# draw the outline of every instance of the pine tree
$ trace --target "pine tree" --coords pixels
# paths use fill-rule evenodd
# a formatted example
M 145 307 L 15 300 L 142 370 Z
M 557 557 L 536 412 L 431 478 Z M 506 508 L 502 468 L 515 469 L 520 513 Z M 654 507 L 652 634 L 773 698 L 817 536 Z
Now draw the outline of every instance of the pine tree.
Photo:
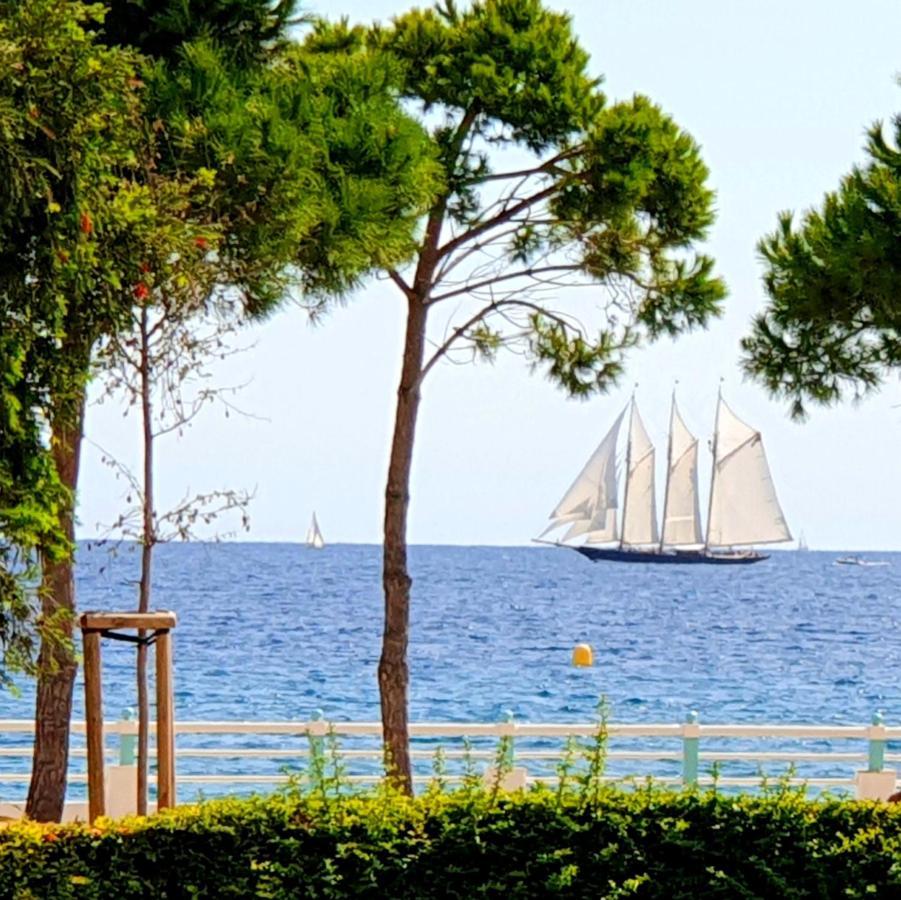
M 890 143 L 880 122 L 871 127 L 866 147 L 868 162 L 843 178 L 837 190 L 826 195 L 821 207 L 806 212 L 797 224 L 791 212 L 780 215 L 778 228 L 757 245 L 765 266 L 764 283 L 769 300 L 766 309 L 754 321 L 751 333 L 743 342 L 746 370 L 777 396 L 791 401 L 794 416 L 804 416 L 806 402 L 831 405 L 851 391 L 855 397 L 878 387 L 901 363 L 901 115 L 894 117 L 894 143 Z
M 431 133 L 444 185 L 427 213 L 412 265 L 386 269 L 407 308 L 406 332 L 385 500 L 383 580 L 386 615 L 379 675 L 383 729 L 392 775 L 405 790 L 411 790 L 407 711 L 409 674 L 407 659 L 411 581 L 407 564 L 407 517 L 413 449 L 423 381 L 442 358 L 461 353 L 490 359 L 503 348 L 517 349 L 571 394 L 584 396 L 609 388 L 622 371 L 624 353 L 641 340 L 701 326 L 717 311 L 725 290 L 709 258 L 692 250 L 713 221 L 713 197 L 696 143 L 646 97 L 608 104 L 597 80 L 588 74 L 588 57 L 573 35 L 569 16 L 546 9 L 539 0 L 479 0 L 463 10 L 449 0 L 429 10 L 414 10 L 372 30 L 320 23 L 306 44 L 309 51 L 357 53 L 368 47 L 391 54 L 403 73 L 403 94 Z M 428 325 L 439 315 L 444 326 L 428 354 Z

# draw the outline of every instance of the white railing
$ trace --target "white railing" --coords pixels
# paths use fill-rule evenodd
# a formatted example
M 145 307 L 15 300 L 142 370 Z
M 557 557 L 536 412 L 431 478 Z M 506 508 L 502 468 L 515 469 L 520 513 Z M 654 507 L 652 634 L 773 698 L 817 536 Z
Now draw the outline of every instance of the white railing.
M 684 724 L 606 724 L 606 780 L 627 781 L 652 776 L 657 783 L 759 790 L 765 776 L 785 784 L 883 799 L 896 791 L 896 773 L 889 764 L 901 762 L 901 753 L 887 753 L 889 741 L 901 741 L 901 727 L 886 727 L 878 713 L 870 726 L 846 726 L 701 724 L 693 713 Z M 345 769 L 341 778 L 349 784 L 373 783 L 382 776 L 381 726 L 379 722 L 331 722 L 316 718 L 295 722 L 183 721 L 176 723 L 179 794 L 184 798 L 196 793 L 187 788 L 233 793 L 255 786 L 260 789 L 285 783 L 308 767 L 312 753 L 331 766 L 337 758 Z M 410 729 L 414 784 L 423 785 L 435 778 L 436 752 L 440 746 L 443 759 L 442 779 L 451 784 L 461 781 L 466 771 L 491 772 L 504 753 L 505 785 L 515 788 L 539 781 L 555 783 L 567 753 L 566 742 L 575 740 L 590 748 L 598 733 L 598 724 L 557 724 L 518 722 L 511 719 L 498 723 L 412 723 Z M 135 749 L 137 725 L 132 719 L 106 722 L 107 750 L 107 808 L 112 816 L 132 812 L 136 785 Z M 27 785 L 34 727 L 30 720 L 0 720 L 0 796 L 5 784 Z M 84 748 L 73 745 L 70 784 L 84 785 Z M 0 801 L 0 816 L 21 813 L 21 800 Z M 67 817 L 84 817 L 84 802 L 72 801 Z M 72 722 L 73 735 L 84 735 L 84 721 Z M 578 751 L 565 766 L 579 767 Z M 9 765 L 15 758 L 25 761 L 22 769 Z

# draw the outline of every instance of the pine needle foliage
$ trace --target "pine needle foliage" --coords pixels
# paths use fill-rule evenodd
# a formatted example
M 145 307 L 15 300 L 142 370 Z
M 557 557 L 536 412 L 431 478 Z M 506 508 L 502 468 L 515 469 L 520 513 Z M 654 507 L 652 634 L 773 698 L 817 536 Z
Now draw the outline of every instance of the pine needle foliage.
M 745 370 L 778 397 L 789 400 L 794 417 L 804 417 L 808 403 L 831 405 L 850 395 L 857 398 L 879 387 L 901 364 L 901 115 L 895 117 L 890 127 L 877 122 L 869 131 L 866 147 L 867 163 L 852 169 L 818 207 L 807 211 L 798 218 L 787 212 L 780 214 L 777 229 L 762 239 L 757 247 L 764 265 L 764 285 L 769 300 L 743 343 Z
M 356 37 L 389 51 L 404 67 L 403 93 L 418 109 L 436 144 L 445 188 L 431 208 L 444 227 L 426 303 L 432 306 L 452 297 L 479 304 L 447 353 L 463 345 L 489 358 L 501 347 L 524 346 L 528 355 L 569 392 L 583 396 L 609 387 L 621 371 L 623 354 L 644 336 L 672 335 L 702 325 L 718 312 L 725 291 L 709 257 L 693 251 L 693 244 L 704 238 L 713 220 L 713 193 L 706 183 L 708 172 L 695 141 L 645 96 L 609 104 L 597 78 L 589 75 L 589 57 L 573 35 L 570 16 L 546 9 L 539 0 L 481 0 L 463 8 L 450 0 L 430 9 L 412 11 Z M 565 300 L 567 287 L 595 284 L 604 299 L 580 304 L 578 319 L 554 314 L 570 308 Z M 454 268 L 454 288 L 442 290 Z M 506 171 L 506 162 L 512 159 L 525 162 Z M 471 265 L 459 261 L 469 250 Z
M 102 26 L 103 39 L 112 45 L 133 47 L 146 56 L 155 59 L 176 60 L 184 44 L 203 39 L 214 39 L 226 48 L 231 61 L 242 68 L 263 61 L 273 49 L 286 43 L 286 29 L 299 19 L 297 0 L 170 0 L 112 0 Z

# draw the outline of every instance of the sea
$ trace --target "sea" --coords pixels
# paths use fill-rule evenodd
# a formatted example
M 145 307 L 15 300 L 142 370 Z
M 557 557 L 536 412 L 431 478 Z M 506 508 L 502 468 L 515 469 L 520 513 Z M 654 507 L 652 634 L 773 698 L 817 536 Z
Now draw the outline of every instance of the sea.
M 611 722 L 680 723 L 694 710 L 703 723 L 868 724 L 879 710 L 888 724 L 901 724 L 901 553 L 862 553 L 861 559 L 890 563 L 872 567 L 836 565 L 837 552 L 775 551 L 767 561 L 748 566 L 650 566 L 591 562 L 569 550 L 546 547 L 411 546 L 408 558 L 413 579 L 410 640 L 410 714 L 413 721 L 494 722 L 589 722 L 603 697 Z M 377 672 L 382 626 L 381 547 L 333 544 L 318 552 L 295 544 L 224 542 L 162 545 L 156 550 L 153 607 L 178 613 L 174 641 L 176 718 L 196 720 L 378 720 Z M 77 588 L 79 610 L 121 610 L 135 607 L 140 556 L 135 544 L 82 544 L 78 547 Z M 135 705 L 133 645 L 107 641 L 103 649 L 105 718 L 114 719 Z M 19 694 L 0 693 L 0 718 L 29 718 L 33 713 L 33 687 L 22 681 Z M 572 666 L 573 646 L 587 642 L 594 651 L 593 667 Z M 74 716 L 83 715 L 83 685 L 78 680 Z

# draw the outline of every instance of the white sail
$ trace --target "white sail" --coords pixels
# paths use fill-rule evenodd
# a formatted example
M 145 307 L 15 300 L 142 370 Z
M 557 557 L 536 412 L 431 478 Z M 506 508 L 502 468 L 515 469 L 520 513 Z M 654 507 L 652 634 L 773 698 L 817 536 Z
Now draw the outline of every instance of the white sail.
M 319 527 L 315 512 L 313 512 L 311 524 L 307 532 L 305 543 L 309 547 L 315 549 L 322 549 L 325 545 L 324 539 Z
M 703 543 L 700 515 L 698 488 L 698 441 L 687 428 L 680 415 L 673 398 L 671 422 L 669 461 L 664 507 L 664 520 L 662 524 L 662 544 L 668 546 L 697 546 Z
M 707 540 L 708 546 L 728 546 L 779 542 L 791 540 L 791 535 L 778 501 L 764 450 L 760 433 L 741 421 L 720 397 L 717 415 L 717 425 L 714 443 L 715 456 L 713 470 Z
M 617 502 L 616 449 L 618 436 L 625 410 L 623 410 L 575 480 L 550 516 L 551 521 L 543 535 L 569 522 L 570 527 L 565 536 L 564 541 L 583 534 L 589 534 L 592 542 L 612 541 L 616 539 L 615 527 Z
M 614 508 L 609 508 L 603 521 L 598 521 L 590 525 L 585 535 L 585 543 L 590 544 L 601 544 L 610 542 L 616 540 L 617 532 L 617 510 Z
M 627 483 L 625 489 L 625 496 L 622 525 L 622 543 L 626 545 L 658 544 L 655 493 L 655 451 L 633 400 L 630 422 Z

